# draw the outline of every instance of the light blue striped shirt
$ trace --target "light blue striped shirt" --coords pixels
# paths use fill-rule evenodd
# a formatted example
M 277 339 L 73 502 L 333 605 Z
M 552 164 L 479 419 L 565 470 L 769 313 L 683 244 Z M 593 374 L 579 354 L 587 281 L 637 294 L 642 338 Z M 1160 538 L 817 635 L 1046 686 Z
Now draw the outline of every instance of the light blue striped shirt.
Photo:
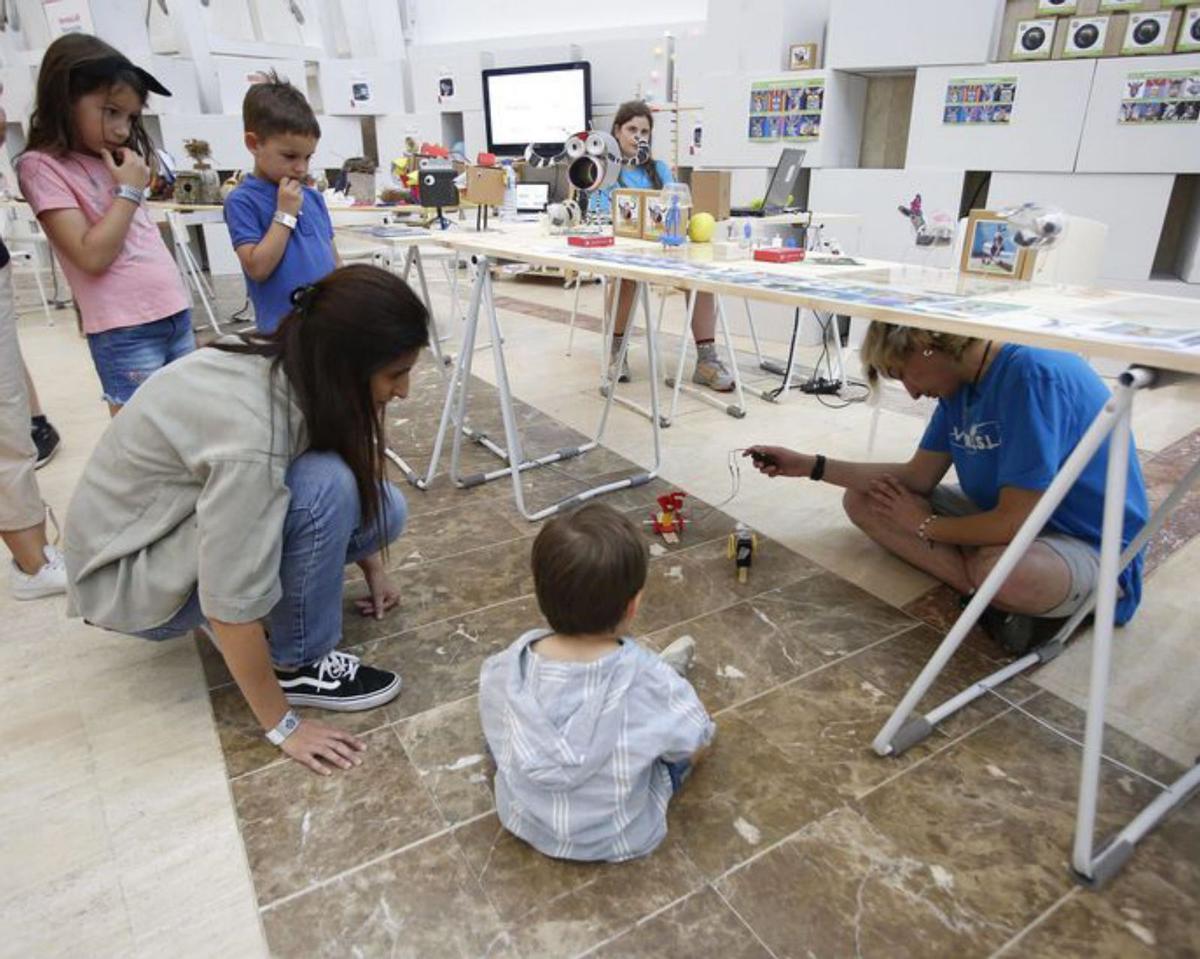
M 665 762 L 684 760 L 711 741 L 716 729 L 690 684 L 660 658 L 626 638 L 615 652 L 589 663 L 551 661 L 529 649 L 530 644 L 552 633 L 548 629 L 528 631 L 506 650 L 484 661 L 480 681 L 480 712 L 484 732 L 497 766 L 495 793 L 498 816 L 506 828 L 548 856 L 567 859 L 620 861 L 649 854 L 666 836 L 666 810 L 673 788 Z

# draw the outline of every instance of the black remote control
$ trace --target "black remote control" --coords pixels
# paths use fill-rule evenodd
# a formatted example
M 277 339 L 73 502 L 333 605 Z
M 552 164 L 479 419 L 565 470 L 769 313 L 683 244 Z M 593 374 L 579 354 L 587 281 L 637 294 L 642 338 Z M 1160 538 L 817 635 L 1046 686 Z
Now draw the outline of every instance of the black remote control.
M 757 450 L 753 450 L 749 452 L 754 466 L 765 467 L 778 466 L 778 461 L 774 455 Z

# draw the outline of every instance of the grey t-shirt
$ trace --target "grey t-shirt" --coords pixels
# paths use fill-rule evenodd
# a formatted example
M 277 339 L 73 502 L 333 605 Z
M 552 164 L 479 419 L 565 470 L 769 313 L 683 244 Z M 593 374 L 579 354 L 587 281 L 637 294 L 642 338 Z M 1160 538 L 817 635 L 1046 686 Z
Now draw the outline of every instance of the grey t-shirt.
M 65 524 L 65 555 L 69 581 L 70 611 L 106 628 L 132 633 L 164 624 L 182 607 L 198 584 L 200 604 L 207 617 L 230 622 L 250 622 L 265 616 L 280 598 L 279 565 L 289 494 L 284 478 L 289 464 L 308 446 L 303 418 L 283 371 L 273 373 L 267 358 L 203 348 L 152 374 L 101 436 L 72 499 Z

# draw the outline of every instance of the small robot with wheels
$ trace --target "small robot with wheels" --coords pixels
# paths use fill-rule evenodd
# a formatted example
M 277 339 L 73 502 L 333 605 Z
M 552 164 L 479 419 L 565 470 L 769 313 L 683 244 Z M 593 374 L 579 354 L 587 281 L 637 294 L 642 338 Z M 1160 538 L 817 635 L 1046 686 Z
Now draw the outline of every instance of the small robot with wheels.
M 740 522 L 735 525 L 735 530 L 729 535 L 728 544 L 728 558 L 734 561 L 737 579 L 739 583 L 747 583 L 753 559 L 753 555 L 757 548 L 757 540 L 755 534 L 744 524 Z
M 659 508 L 652 516 L 650 522 L 655 533 L 661 536 L 665 542 L 673 545 L 678 543 L 687 521 L 683 511 L 683 500 L 687 494 L 680 491 L 675 491 L 657 497 Z

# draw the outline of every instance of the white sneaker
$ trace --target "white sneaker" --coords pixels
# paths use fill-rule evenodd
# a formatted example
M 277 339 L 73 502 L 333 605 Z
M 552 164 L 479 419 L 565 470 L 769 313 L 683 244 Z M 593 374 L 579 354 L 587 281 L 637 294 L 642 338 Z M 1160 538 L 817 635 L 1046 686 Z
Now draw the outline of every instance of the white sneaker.
M 689 635 L 684 635 L 670 644 L 658 654 L 664 661 L 681 676 L 685 676 L 692 664 L 695 656 L 696 644 L 694 638 Z
M 42 550 L 47 562 L 34 574 L 25 574 L 13 560 L 10 570 L 10 586 L 13 597 L 18 600 L 32 600 L 67 592 L 67 577 L 64 559 L 59 549 L 52 545 L 47 544 Z

